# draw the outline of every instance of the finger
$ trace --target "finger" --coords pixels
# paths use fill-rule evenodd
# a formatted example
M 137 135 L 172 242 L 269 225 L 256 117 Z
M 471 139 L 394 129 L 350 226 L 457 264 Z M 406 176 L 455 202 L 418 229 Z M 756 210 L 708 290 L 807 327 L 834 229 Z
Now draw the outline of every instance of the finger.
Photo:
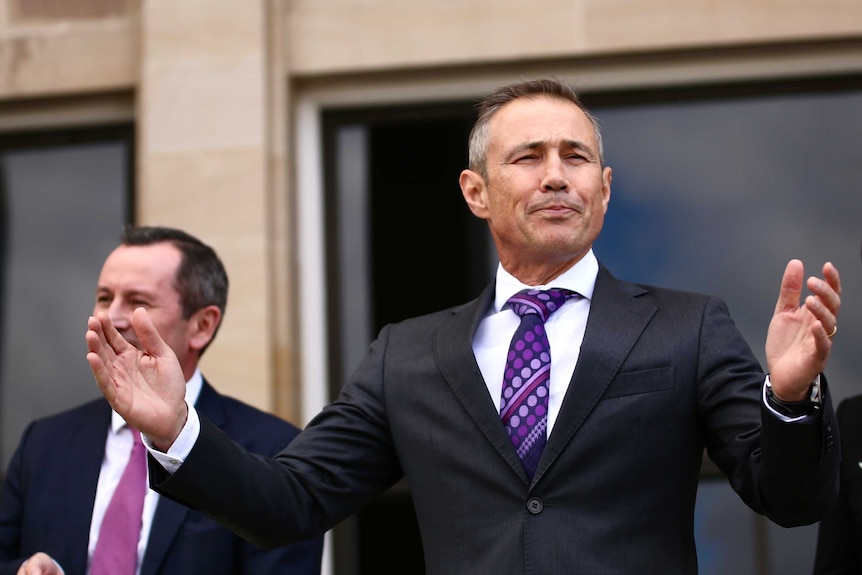
M 840 277 L 838 270 L 830 261 L 823 265 L 823 274 L 825 279 L 837 294 L 840 295 L 842 291 Z
M 86 357 L 88 363 L 98 386 L 109 402 L 115 397 L 115 386 L 110 372 L 102 358 L 96 352 L 89 352 Z
M 830 262 L 823 266 L 824 279 L 813 277 L 809 278 L 807 282 L 808 287 L 816 297 L 818 303 L 822 304 L 828 311 L 832 315 L 817 314 L 815 309 L 811 308 L 814 313 L 821 319 L 825 319 L 824 326 L 828 333 L 832 332 L 841 303 L 840 292 L 841 294 L 841 282 L 837 270 Z
M 19 575 L 50 575 L 52 574 L 63 575 L 63 571 L 54 561 L 51 557 L 46 554 L 39 552 L 26 560 L 20 567 L 17 573 Z
M 823 277 L 825 285 L 829 287 L 831 291 L 827 291 L 827 295 L 823 296 L 825 299 L 824 303 L 837 315 L 841 302 L 840 296 L 842 292 L 840 276 L 836 267 L 830 261 L 823 265 Z
M 136 308 L 133 312 L 131 323 L 140 342 L 146 352 L 150 355 L 157 357 L 161 357 L 173 354 L 171 349 L 160 336 L 147 312 L 144 308 Z
M 101 333 L 103 334 L 104 340 L 107 344 L 115 353 L 119 354 L 133 346 L 123 337 L 115 327 L 107 313 L 100 312 L 95 316 L 101 326 Z
M 91 315 L 88 319 L 88 330 L 86 335 L 86 339 L 89 351 L 94 352 L 98 352 L 100 348 L 107 345 L 105 341 L 102 329 L 101 324 L 97 318 Z
M 115 396 L 115 390 L 111 371 L 109 368 L 116 357 L 116 352 L 106 343 L 101 321 L 96 317 L 91 316 L 88 320 L 88 330 L 85 336 L 88 350 L 86 358 L 98 386 L 109 401 Z
M 88 320 L 88 330 L 85 336 L 88 352 L 88 362 L 90 353 L 98 357 L 103 364 L 109 363 L 116 355 L 113 349 L 107 343 L 101 323 L 97 317 L 90 316 Z
M 819 296 L 810 295 L 805 298 L 805 307 L 814 317 L 817 321 L 811 324 L 812 333 L 822 344 L 826 344 L 831 340 L 830 335 L 837 324 L 836 316 L 827 306 L 823 305 L 822 301 Z
M 797 259 L 792 259 L 787 264 L 782 278 L 780 291 L 776 306 L 776 312 L 788 310 L 794 310 L 798 308 L 801 296 L 803 276 L 804 269 L 801 261 Z

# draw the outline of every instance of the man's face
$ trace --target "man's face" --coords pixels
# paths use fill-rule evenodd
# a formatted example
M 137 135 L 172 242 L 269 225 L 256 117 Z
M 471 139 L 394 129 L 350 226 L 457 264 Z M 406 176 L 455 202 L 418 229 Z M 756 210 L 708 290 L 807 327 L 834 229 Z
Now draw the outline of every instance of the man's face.
M 118 246 L 108 257 L 104 263 L 98 280 L 94 312 L 105 312 L 125 339 L 140 349 L 141 345 L 136 336 L 131 324 L 132 311 L 138 307 L 144 307 L 160 335 L 176 354 L 185 372 L 190 362 L 195 365 L 197 356 L 192 340 L 195 328 L 194 321 L 183 318 L 180 297 L 174 286 L 175 273 L 181 261 L 181 254 L 170 242 L 144 246 Z
M 514 100 L 501 108 L 491 120 L 487 163 L 488 179 L 479 185 L 473 201 L 465 195 L 472 210 L 477 216 L 487 219 L 502 262 L 513 273 L 525 267 L 566 268 L 581 258 L 589 249 L 600 232 L 610 196 L 611 170 L 601 166 L 597 139 L 591 122 L 577 106 L 563 99 L 541 96 Z

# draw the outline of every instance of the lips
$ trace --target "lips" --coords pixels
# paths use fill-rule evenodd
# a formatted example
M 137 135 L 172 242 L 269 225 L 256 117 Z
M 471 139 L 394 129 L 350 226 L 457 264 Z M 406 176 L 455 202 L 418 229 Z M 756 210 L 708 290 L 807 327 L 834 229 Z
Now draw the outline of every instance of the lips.
M 582 210 L 575 206 L 564 204 L 548 204 L 550 205 L 538 206 L 531 211 L 536 212 L 544 212 L 559 215 L 563 215 L 572 212 L 580 213 Z

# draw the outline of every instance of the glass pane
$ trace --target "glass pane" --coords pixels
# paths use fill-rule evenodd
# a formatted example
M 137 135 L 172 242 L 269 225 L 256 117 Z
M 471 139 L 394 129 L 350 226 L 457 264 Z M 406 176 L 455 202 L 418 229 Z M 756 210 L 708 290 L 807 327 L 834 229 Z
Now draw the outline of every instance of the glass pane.
M 619 277 L 634 281 L 717 294 L 725 298 L 737 324 L 762 362 L 766 330 L 774 307 L 783 270 L 789 258 L 800 258 L 806 265 L 806 275 L 818 274 L 824 261 L 833 261 L 841 272 L 844 295 L 840 323 L 844 339 L 836 338 L 827 375 L 834 402 L 859 391 L 862 360 L 854 335 L 862 331 L 862 276 L 859 272 L 862 171 L 857 144 L 862 128 L 862 92 L 841 92 L 621 107 L 593 108 L 602 123 L 607 163 L 614 168 L 611 200 L 604 231 L 595 248 L 598 257 Z M 698 543 L 704 573 L 754 573 L 754 546 L 737 541 L 755 518 L 731 490 L 704 483 L 697 509 Z M 765 560 L 768 573 L 811 572 L 817 528 L 782 529 L 768 524 L 764 529 L 769 553 Z M 730 549 L 739 553 L 741 564 L 728 565 Z
M 720 479 L 703 480 L 699 486 L 697 506 L 695 518 L 695 532 L 697 544 L 699 575 L 757 574 L 757 544 L 762 534 L 763 522 L 759 516 L 752 514 L 750 510 L 732 490 L 726 480 Z
M 111 142 L 0 150 L 0 187 L 3 227 L 0 285 L 0 317 L 3 321 L 0 336 L 0 420 L 2 424 L 2 466 L 4 470 L 26 424 L 37 417 L 56 412 L 100 395 L 86 362 L 84 338 L 87 318 L 93 309 L 95 285 L 103 260 L 116 244 L 129 212 L 129 146 L 124 140 Z

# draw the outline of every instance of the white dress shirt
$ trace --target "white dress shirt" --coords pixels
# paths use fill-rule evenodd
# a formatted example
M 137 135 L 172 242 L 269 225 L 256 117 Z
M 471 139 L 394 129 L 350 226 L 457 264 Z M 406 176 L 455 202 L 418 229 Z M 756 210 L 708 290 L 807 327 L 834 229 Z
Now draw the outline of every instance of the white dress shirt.
M 112 411 L 111 424 L 107 434 L 104 457 L 98 481 L 90 530 L 88 550 L 88 568 L 93 555 L 105 512 L 129 460 L 133 444 L 133 438 L 131 430 L 120 415 Z M 148 489 L 144 503 L 141 532 L 138 543 L 138 559 L 136 573 L 139 574 L 159 496 L 156 492 Z M 199 396 L 203 382 L 201 372 L 197 369 L 186 385 L 186 402 L 193 405 Z
M 520 322 L 519 316 L 509 308 L 503 309 L 508 299 L 524 288 L 548 289 L 552 287 L 572 290 L 582 296 L 568 299 L 544 324 L 551 351 L 551 363 L 547 428 L 548 436 L 552 429 L 575 368 L 583 338 L 598 270 L 598 263 L 591 249 L 578 263 L 554 280 L 551 285 L 529 286 L 523 284 L 499 265 L 496 274 L 496 291 L 493 305 L 481 322 L 473 340 L 473 351 L 491 397 L 499 412 L 504 369 L 510 342 Z

